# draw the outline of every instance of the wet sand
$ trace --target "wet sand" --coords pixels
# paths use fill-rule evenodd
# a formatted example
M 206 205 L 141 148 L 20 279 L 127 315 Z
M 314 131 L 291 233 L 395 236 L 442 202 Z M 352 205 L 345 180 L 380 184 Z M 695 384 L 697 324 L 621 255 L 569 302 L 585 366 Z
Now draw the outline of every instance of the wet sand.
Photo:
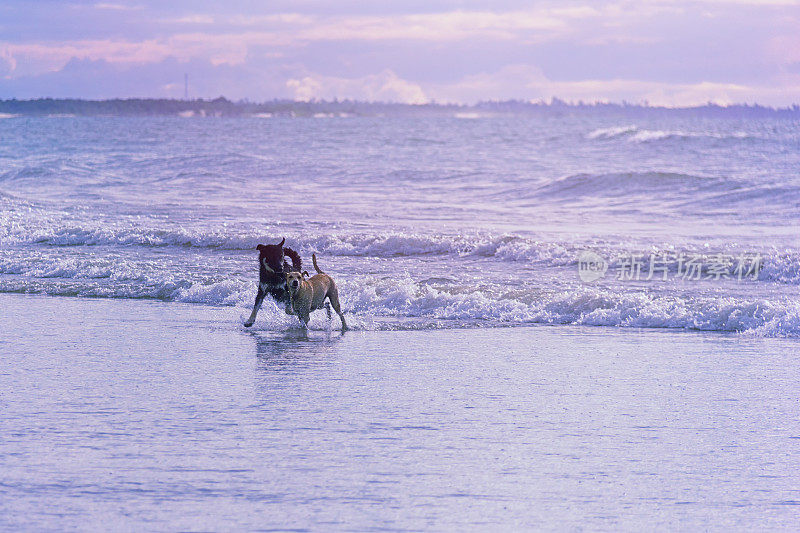
M 798 340 L 749 338 L 727 334 L 583 327 L 534 327 L 408 331 L 268 331 L 261 321 L 252 332 L 241 327 L 240 309 L 135 300 L 102 300 L 2 294 L 0 300 L 0 530 L 294 530 L 625 529 L 788 529 L 795 526 L 800 500 L 800 427 L 797 421 L 800 373 L 796 360 Z

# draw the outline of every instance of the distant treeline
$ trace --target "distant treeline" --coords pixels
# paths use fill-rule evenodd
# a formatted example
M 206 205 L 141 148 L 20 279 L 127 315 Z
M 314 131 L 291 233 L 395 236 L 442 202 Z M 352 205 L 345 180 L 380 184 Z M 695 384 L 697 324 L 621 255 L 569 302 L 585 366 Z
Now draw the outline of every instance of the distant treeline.
M 187 116 L 239 117 L 256 116 L 456 116 L 523 115 L 554 116 L 575 115 L 587 112 L 594 114 L 624 114 L 628 116 L 676 116 L 745 118 L 772 117 L 800 118 L 800 106 L 777 108 L 746 104 L 722 106 L 711 103 L 698 107 L 671 108 L 625 103 L 568 103 L 554 98 L 551 102 L 503 101 L 489 101 L 471 105 L 429 103 L 425 104 L 406 104 L 342 100 L 305 102 L 288 100 L 276 100 L 260 103 L 245 101 L 233 102 L 223 97 L 209 100 L 144 99 L 140 98 L 99 100 L 65 99 L 0 100 L 0 114 L 26 116 Z

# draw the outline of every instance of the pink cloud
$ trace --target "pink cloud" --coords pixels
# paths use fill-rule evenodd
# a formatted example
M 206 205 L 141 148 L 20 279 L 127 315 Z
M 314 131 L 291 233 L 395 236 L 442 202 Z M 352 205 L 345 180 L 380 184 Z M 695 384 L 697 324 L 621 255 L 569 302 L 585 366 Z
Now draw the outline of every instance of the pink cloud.
M 315 75 L 289 79 L 285 84 L 293 93 L 294 98 L 298 100 L 307 101 L 314 99 L 325 99 L 344 98 L 373 101 L 385 101 L 415 104 L 422 104 L 428 101 L 422 88 L 417 84 L 401 79 L 393 72 L 387 69 L 379 73 L 359 78 L 345 78 Z

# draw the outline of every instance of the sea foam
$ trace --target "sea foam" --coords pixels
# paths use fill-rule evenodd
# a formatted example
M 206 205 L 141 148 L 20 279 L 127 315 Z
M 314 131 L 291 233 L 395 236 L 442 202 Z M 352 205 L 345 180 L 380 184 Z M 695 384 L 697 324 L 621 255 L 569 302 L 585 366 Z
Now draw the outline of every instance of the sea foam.
M 789 298 L 771 299 L 743 296 L 694 295 L 690 293 L 650 293 L 627 287 L 570 285 L 559 288 L 488 286 L 453 280 L 429 283 L 407 276 L 379 277 L 352 274 L 338 279 L 344 308 L 365 328 L 381 317 L 394 317 L 396 328 L 406 327 L 410 321 L 417 327 L 451 327 L 455 324 L 483 327 L 535 324 L 562 324 L 618 327 L 665 328 L 744 333 L 759 336 L 800 336 L 800 306 Z M 0 292 L 46 293 L 52 295 L 112 298 L 143 298 L 221 306 L 232 306 L 248 309 L 255 295 L 255 281 L 240 275 L 230 278 L 196 276 L 152 269 L 134 276 L 132 269 L 112 272 L 100 265 L 94 270 L 66 262 L 52 267 L 40 265 L 24 274 L 11 275 L 14 270 L 5 265 L 0 280 Z

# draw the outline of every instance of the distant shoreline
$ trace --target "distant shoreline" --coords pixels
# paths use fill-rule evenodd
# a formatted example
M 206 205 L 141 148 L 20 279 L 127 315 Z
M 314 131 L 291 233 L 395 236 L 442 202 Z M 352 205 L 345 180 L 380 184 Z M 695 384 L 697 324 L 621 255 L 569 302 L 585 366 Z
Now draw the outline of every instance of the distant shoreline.
M 448 116 L 458 118 L 476 118 L 520 115 L 549 117 L 591 115 L 616 115 L 652 117 L 767 118 L 785 118 L 800 119 L 800 106 L 777 108 L 758 105 L 740 104 L 725 106 L 710 103 L 702 106 L 673 108 L 625 103 L 569 103 L 554 98 L 551 102 L 533 102 L 514 100 L 481 102 L 469 105 L 429 103 L 425 104 L 412 104 L 342 100 L 305 102 L 285 99 L 257 103 L 246 101 L 233 102 L 223 97 L 213 99 L 200 99 L 188 100 L 139 98 L 98 100 L 42 98 L 25 100 L 9 99 L 0 101 L 0 118 L 47 116 L 61 117 L 82 116 L 159 116 L 194 117 L 314 117 L 321 118 L 344 117 L 399 117 Z

